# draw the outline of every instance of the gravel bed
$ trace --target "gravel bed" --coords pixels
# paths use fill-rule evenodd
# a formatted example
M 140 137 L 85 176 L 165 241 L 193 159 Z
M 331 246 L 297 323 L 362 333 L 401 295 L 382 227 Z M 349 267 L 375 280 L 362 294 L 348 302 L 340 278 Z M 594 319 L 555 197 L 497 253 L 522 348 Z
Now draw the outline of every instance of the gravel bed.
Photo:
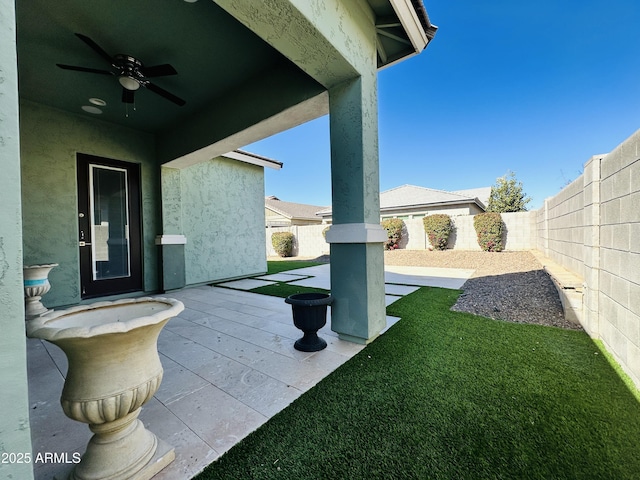
M 511 322 L 545 325 L 577 330 L 582 328 L 565 319 L 557 291 L 549 276 L 543 271 L 542 266 L 530 252 L 523 251 L 503 252 L 457 251 L 453 250 L 435 251 L 394 250 L 385 252 L 385 264 L 390 265 L 423 266 L 474 269 L 474 274 L 462 287 L 463 293 L 452 308 L 456 311 L 465 312 Z

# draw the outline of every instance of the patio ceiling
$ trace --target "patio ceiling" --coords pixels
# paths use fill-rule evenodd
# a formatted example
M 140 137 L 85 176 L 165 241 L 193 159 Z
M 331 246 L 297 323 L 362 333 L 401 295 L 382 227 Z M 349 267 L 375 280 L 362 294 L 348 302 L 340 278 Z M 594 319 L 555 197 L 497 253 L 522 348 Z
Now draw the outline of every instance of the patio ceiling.
M 184 1 L 131 0 L 16 0 L 20 98 L 66 111 L 107 121 L 149 133 L 161 133 L 205 111 L 215 110 L 217 105 L 225 105 L 224 114 L 228 114 L 228 98 L 236 96 L 238 89 L 249 90 L 277 71 L 278 78 L 295 77 L 314 95 L 323 90 L 322 86 L 302 72 L 290 61 L 212 1 L 202 0 L 192 3 Z M 179 74 L 151 79 L 152 83 L 187 101 L 180 107 L 148 89 L 142 88 L 135 92 L 135 104 L 122 104 L 122 88 L 114 76 L 66 70 L 56 67 L 58 63 L 111 71 L 108 62 L 74 34 L 88 36 L 111 56 L 119 53 L 138 58 L 146 67 L 169 63 Z M 378 24 L 379 67 L 415 52 L 389 0 L 369 0 Z M 103 112 L 97 115 L 83 111 L 82 106 L 91 106 L 90 97 L 105 100 L 106 106 L 97 106 Z M 317 109 L 316 117 L 326 113 L 324 109 Z
M 62 0 L 53 2 L 48 0 L 17 0 L 19 87 L 21 98 L 48 105 L 58 109 L 89 116 L 148 132 L 160 131 L 208 106 L 238 84 L 285 63 L 285 58 L 210 0 L 190 3 L 182 1 L 128 0 Z M 185 100 L 186 104 L 181 107 L 144 88 L 135 92 L 135 112 L 130 104 L 127 118 L 126 104 L 121 102 L 122 88 L 115 77 L 67 70 L 56 67 L 57 63 L 109 70 L 110 64 L 76 36 L 75 32 L 88 36 L 110 55 L 121 53 L 135 57 L 148 66 L 170 63 L 176 70 L 178 75 L 154 78 L 151 82 Z M 107 103 L 99 116 L 82 111 L 81 106 L 90 105 L 89 98 L 100 98 Z

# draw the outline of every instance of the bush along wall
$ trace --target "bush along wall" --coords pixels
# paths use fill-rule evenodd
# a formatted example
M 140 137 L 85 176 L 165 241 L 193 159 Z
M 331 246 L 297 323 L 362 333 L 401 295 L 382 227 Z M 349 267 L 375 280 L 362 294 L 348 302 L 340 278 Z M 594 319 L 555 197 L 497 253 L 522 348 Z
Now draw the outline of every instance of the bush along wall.
M 449 215 L 443 214 L 432 214 L 434 215 L 429 215 L 423 218 L 424 229 L 430 243 L 435 250 L 445 250 L 447 246 L 450 235 L 453 230 L 453 224 Z
M 384 245 L 385 250 L 391 250 L 399 248 L 399 244 L 402 238 L 402 233 L 404 226 L 405 228 L 404 222 L 400 219 L 394 218 L 386 219 L 381 222 L 381 226 L 386 230 L 388 238 Z
M 294 235 L 290 232 L 274 232 L 271 237 L 272 245 L 277 254 L 281 257 L 289 257 L 292 255 L 293 247 L 293 241 Z
M 504 226 L 500 213 L 486 212 L 474 216 L 474 227 L 476 231 L 478 243 L 483 251 L 496 252 L 501 252 L 504 248 L 503 242 Z

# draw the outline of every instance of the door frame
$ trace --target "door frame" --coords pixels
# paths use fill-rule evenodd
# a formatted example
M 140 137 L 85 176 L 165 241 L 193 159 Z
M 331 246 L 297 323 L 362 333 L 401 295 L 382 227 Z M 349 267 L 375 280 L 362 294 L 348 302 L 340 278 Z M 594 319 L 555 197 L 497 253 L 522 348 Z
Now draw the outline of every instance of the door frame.
M 78 243 L 80 266 L 80 294 L 83 299 L 142 291 L 143 287 L 142 215 L 141 186 L 140 164 L 105 158 L 78 152 L 77 155 Z M 91 210 L 90 168 L 91 164 L 101 167 L 123 169 L 127 171 L 129 246 L 129 276 L 115 278 L 94 280 L 92 254 L 92 231 L 90 223 L 92 218 Z

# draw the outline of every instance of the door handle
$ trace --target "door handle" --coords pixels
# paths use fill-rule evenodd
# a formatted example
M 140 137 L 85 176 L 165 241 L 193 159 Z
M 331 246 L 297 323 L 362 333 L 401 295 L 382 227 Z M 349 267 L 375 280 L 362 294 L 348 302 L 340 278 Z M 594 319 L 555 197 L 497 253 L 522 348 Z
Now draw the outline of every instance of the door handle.
M 87 246 L 91 246 L 91 243 L 89 242 L 79 241 L 79 246 L 82 247 Z

